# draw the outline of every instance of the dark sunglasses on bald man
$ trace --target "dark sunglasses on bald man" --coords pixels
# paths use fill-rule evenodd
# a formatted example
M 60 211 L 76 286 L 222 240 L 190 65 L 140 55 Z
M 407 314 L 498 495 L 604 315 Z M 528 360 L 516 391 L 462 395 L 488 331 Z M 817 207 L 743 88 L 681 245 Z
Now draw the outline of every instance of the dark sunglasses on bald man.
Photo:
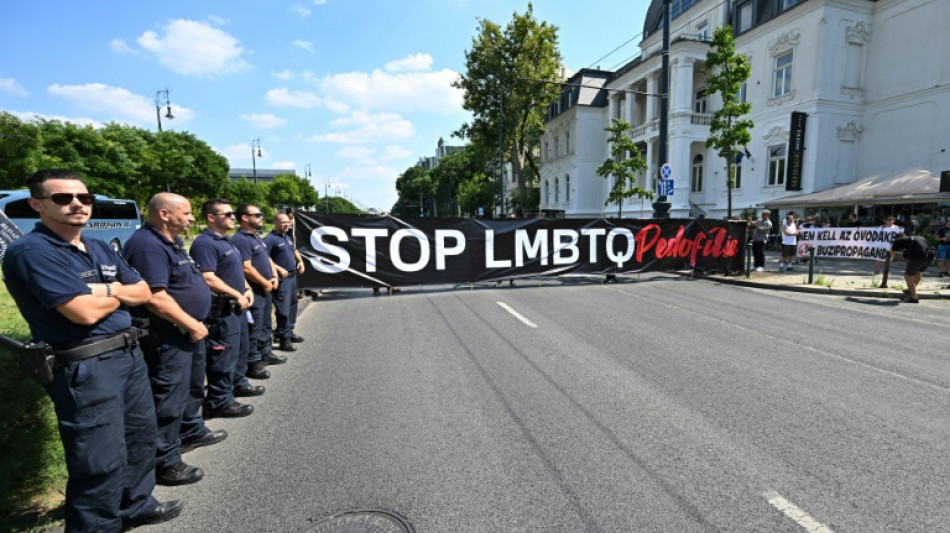
M 89 193 L 79 193 L 75 194 L 71 193 L 53 193 L 52 195 L 36 198 L 40 200 L 45 199 L 50 199 L 55 204 L 63 206 L 70 205 L 74 198 L 79 200 L 80 203 L 84 205 L 92 205 L 94 202 L 94 195 Z

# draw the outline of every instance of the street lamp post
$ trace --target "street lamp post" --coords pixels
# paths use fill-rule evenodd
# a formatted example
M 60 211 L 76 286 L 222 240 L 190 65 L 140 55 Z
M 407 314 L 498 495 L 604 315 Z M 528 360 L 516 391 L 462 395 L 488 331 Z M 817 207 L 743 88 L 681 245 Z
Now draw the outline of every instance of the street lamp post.
M 659 173 L 668 162 L 668 132 L 669 110 L 669 83 L 670 79 L 669 66 L 670 42 L 670 0 L 663 0 L 663 20 L 661 78 L 661 105 L 659 121 L 659 137 L 658 163 L 657 180 L 665 178 Z M 669 218 L 669 212 L 671 205 L 666 195 L 660 195 L 653 205 L 654 211 L 653 218 L 662 219 Z
M 255 186 L 259 185 L 258 184 L 257 174 L 256 167 L 256 157 L 262 157 L 260 139 L 256 138 L 257 139 L 252 140 L 251 149 L 252 157 L 252 161 L 253 177 Z
M 329 187 L 329 179 L 325 179 L 325 197 L 326 213 L 329 214 L 330 210 L 330 202 L 328 193 Z
M 162 132 L 161 111 L 161 96 L 165 95 L 165 104 L 167 111 L 165 118 L 170 119 L 176 118 L 172 115 L 170 103 L 170 89 L 167 88 L 157 91 L 155 99 L 158 132 Z

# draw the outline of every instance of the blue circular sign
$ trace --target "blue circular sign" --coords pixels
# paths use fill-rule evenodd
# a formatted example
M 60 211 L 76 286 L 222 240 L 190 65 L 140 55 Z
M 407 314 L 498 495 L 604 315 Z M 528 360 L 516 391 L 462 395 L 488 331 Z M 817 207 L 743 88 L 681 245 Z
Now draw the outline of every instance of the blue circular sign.
M 672 169 L 670 163 L 666 163 L 661 167 L 660 172 L 661 178 L 665 180 L 671 179 L 672 173 Z

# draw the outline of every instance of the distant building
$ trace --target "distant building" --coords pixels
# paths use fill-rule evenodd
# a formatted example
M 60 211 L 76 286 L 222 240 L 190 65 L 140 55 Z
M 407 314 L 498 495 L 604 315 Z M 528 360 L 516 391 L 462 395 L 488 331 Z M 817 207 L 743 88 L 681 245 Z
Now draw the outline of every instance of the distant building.
M 292 169 L 272 169 L 258 168 L 256 171 L 257 183 L 272 183 L 277 176 L 285 175 L 296 176 L 296 171 Z M 252 182 L 254 181 L 255 171 L 251 168 L 231 168 L 228 174 L 230 182 L 236 182 L 244 178 Z
M 464 149 L 464 146 L 454 146 L 446 145 L 443 139 L 440 136 L 434 157 L 421 157 L 417 165 L 428 171 L 438 165 L 440 159 L 452 153 L 458 152 Z
M 712 113 L 723 105 L 717 93 L 707 93 L 705 64 L 713 29 L 729 23 L 734 31 L 736 52 L 747 55 L 752 68 L 750 79 L 740 87 L 739 99 L 751 102 L 752 141 L 737 149 L 732 203 L 734 215 L 744 207 L 770 205 L 792 208 L 789 196 L 809 195 L 839 188 L 873 177 L 884 179 L 924 170 L 935 184 L 941 171 L 950 169 L 950 120 L 950 72 L 942 63 L 950 38 L 940 25 L 950 18 L 950 2 L 927 0 L 672 0 L 671 21 L 668 158 L 676 188 L 668 198 L 673 218 L 702 212 L 715 219 L 727 214 L 728 196 L 725 161 L 704 144 L 709 137 Z M 663 0 L 652 0 L 645 18 L 639 56 L 615 71 L 580 70 L 549 106 L 541 146 L 541 207 L 545 212 L 581 218 L 617 212 L 617 203 L 604 206 L 611 181 L 596 175 L 596 168 L 611 156 L 604 130 L 615 118 L 631 124 L 628 134 L 644 157 L 649 169 L 638 177 L 638 185 L 653 189 L 659 168 L 659 121 L 661 82 Z M 870 199 L 826 211 L 832 219 L 863 209 Z M 640 200 L 632 198 L 623 201 L 624 216 L 640 217 Z M 642 216 L 653 216 L 648 201 Z

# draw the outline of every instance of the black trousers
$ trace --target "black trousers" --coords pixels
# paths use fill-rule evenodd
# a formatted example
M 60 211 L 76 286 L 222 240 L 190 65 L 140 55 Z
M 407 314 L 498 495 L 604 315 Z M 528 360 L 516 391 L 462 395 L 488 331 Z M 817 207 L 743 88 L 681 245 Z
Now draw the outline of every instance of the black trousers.
M 753 250 L 754 268 L 765 267 L 765 249 L 766 241 L 753 241 Z

